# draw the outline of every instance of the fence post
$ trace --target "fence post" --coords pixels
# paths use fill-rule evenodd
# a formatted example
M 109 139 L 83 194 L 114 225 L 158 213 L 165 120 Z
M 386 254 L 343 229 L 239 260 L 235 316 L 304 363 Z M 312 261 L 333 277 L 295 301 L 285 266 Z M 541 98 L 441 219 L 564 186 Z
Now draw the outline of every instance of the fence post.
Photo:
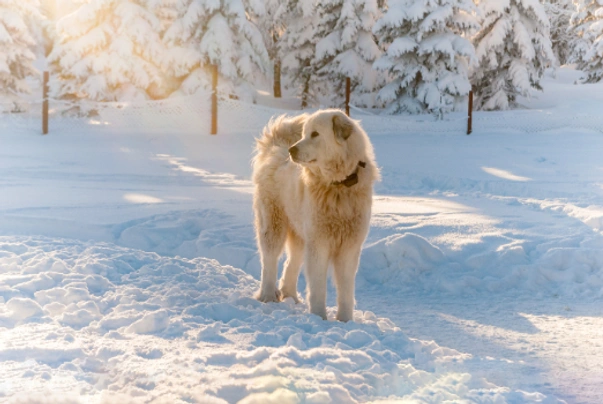
M 211 107 L 211 130 L 210 134 L 215 135 L 217 134 L 218 106 L 217 88 L 218 82 L 218 67 L 215 63 L 212 67 L 212 84 Z
M 282 98 L 281 83 L 281 63 L 279 55 L 275 55 L 274 60 L 273 75 L 274 73 L 273 82 L 273 93 L 275 98 Z M 272 34 L 272 38 L 274 47 L 277 48 L 278 46 L 278 40 L 279 40 L 277 31 L 273 26 Z
M 274 72 L 273 89 L 273 93 L 275 98 L 281 98 L 282 96 L 281 85 L 281 64 L 280 59 L 276 58 L 274 62 L 274 67 L 273 74 Z
M 472 119 L 473 99 L 473 92 L 474 91 L 470 90 L 468 100 L 468 110 L 467 135 L 471 134 L 472 132 Z
M 48 126 L 49 110 L 48 93 L 49 89 L 48 87 L 49 75 L 49 71 L 43 71 L 43 92 L 42 115 L 42 131 L 43 135 L 48 134 Z
M 346 88 L 345 108 L 345 112 L 348 117 L 350 116 L 350 107 L 349 109 L 350 100 L 351 82 L 350 77 L 346 77 Z

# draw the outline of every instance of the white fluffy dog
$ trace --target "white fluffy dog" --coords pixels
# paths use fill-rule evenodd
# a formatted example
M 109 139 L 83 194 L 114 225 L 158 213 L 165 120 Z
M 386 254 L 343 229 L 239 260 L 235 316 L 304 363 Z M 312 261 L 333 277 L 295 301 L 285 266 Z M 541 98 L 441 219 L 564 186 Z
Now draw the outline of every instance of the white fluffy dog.
M 291 118 L 282 116 L 271 121 L 265 128 L 261 137 L 257 140 L 256 155 L 253 161 L 253 180 L 255 184 L 254 206 L 256 235 L 260 252 L 262 270 L 261 288 L 257 297 L 262 302 L 275 302 L 290 296 L 298 302 L 297 285 L 301 264 L 305 262 L 310 311 L 326 320 L 326 291 L 328 266 L 333 265 L 338 304 L 337 319 L 341 321 L 353 320 L 355 280 L 362 245 L 368 233 L 372 202 L 373 184 L 380 176 L 374 160 L 374 152 L 368 137 L 357 121 L 352 120 L 339 110 L 323 110 L 310 115 L 306 114 Z M 287 251 L 287 259 L 279 287 L 277 289 L 278 260 L 285 246 Z

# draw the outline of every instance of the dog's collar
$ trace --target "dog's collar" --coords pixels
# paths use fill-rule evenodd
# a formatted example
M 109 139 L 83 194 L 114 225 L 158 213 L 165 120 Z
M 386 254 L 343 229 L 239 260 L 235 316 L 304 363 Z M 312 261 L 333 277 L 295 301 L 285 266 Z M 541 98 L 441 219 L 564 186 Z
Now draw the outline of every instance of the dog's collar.
M 358 171 L 360 167 L 364 168 L 366 167 L 366 163 L 362 161 L 359 161 L 356 168 L 354 172 L 347 177 L 342 181 L 335 181 L 331 183 L 334 185 L 343 185 L 347 187 L 351 187 L 356 184 L 358 183 Z

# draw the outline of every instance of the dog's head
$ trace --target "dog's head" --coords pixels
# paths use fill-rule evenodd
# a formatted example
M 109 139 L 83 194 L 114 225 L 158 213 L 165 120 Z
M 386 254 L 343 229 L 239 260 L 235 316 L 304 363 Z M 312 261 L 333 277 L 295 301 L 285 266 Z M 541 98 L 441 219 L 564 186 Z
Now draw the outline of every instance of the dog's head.
M 308 117 L 303 127 L 301 139 L 288 149 L 292 160 L 329 181 L 341 181 L 354 171 L 360 161 L 373 160 L 373 151 L 367 136 L 362 129 L 357 121 L 352 120 L 339 110 L 331 109 L 316 112 Z

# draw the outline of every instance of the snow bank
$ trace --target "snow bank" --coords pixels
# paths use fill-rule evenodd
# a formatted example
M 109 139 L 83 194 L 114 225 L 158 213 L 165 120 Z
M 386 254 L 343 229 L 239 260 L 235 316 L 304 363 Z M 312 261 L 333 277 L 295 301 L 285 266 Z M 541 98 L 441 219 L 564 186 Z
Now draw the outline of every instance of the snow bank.
M 180 256 L 188 258 L 199 257 L 212 257 L 221 263 L 244 269 L 248 273 L 259 279 L 260 269 L 252 222 L 242 223 L 232 216 L 216 209 L 206 209 L 199 211 L 176 212 L 154 216 L 127 222 L 114 226 L 113 231 L 115 243 L 121 246 L 143 250 L 156 252 L 162 255 Z
M 361 281 L 375 286 L 400 291 L 419 290 L 465 295 L 469 294 L 529 291 L 541 296 L 563 295 L 577 297 L 603 297 L 603 241 L 598 234 L 580 241 L 568 238 L 565 244 L 545 242 L 535 247 L 512 243 L 473 254 L 464 253 L 452 258 L 425 238 L 412 233 L 391 235 L 367 245 L 363 251 L 359 273 Z
M 427 271 L 433 270 L 445 262 L 445 257 L 443 252 L 424 238 L 415 234 L 408 233 L 389 236 L 369 245 L 364 249 L 362 257 L 362 273 L 368 282 L 390 285 L 394 282 L 403 284 L 412 281 L 418 276 Z
M 241 270 L 204 258 L 191 259 L 171 258 L 102 243 L 84 243 L 58 239 L 1 237 L 0 242 L 1 291 L 0 315 L 3 322 L 3 342 L 0 346 L 0 395 L 11 402 L 131 402 L 270 403 L 314 403 L 404 399 L 417 401 L 470 400 L 478 402 L 539 402 L 546 397 L 537 393 L 529 394 L 494 385 L 463 370 L 463 361 L 470 356 L 429 342 L 409 338 L 389 320 L 367 312 L 355 311 L 355 322 L 346 324 L 333 321 L 334 311 L 329 312 L 330 322 L 309 314 L 304 304 L 296 305 L 290 300 L 280 304 L 261 304 L 250 297 L 259 283 Z M 443 254 L 420 237 L 407 235 L 393 238 L 377 245 L 404 247 L 409 253 L 397 255 L 419 266 L 444 259 Z

